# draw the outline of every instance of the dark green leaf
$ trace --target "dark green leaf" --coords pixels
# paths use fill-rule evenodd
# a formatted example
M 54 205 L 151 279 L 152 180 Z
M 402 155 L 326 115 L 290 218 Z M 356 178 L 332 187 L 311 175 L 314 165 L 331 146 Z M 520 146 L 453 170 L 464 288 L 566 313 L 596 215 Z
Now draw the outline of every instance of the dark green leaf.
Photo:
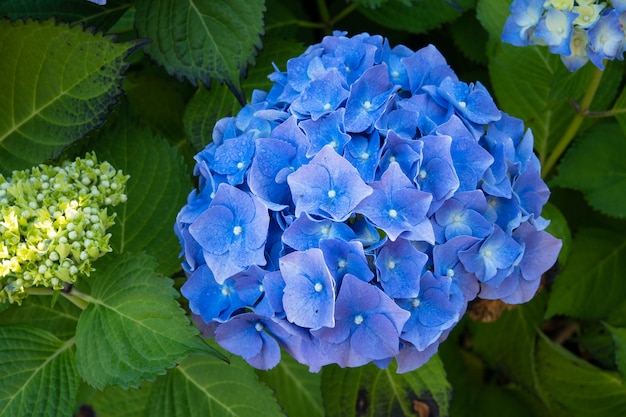
M 106 31 L 113 26 L 124 13 L 133 6 L 131 0 L 108 0 L 106 6 L 102 6 L 83 0 L 0 0 L 0 16 L 5 16 L 13 20 L 17 20 L 21 18 L 31 18 L 39 20 L 44 20 L 54 17 L 57 22 L 63 22 L 75 24 L 81 24 L 85 27 L 95 26 L 100 31 Z
M 605 326 L 609 331 L 613 339 L 615 350 L 615 362 L 619 370 L 622 375 L 622 377 L 626 377 L 626 328 L 622 328 L 614 327 L 606 323 L 605 322 Z
M 191 185 L 186 167 L 176 149 L 170 146 L 167 141 L 153 132 L 147 127 L 129 118 L 126 114 L 125 107 L 114 124 L 97 139 L 94 149 L 100 159 L 108 161 L 114 166 L 130 176 L 127 185 L 128 201 L 114 208 L 117 214 L 115 225 L 110 229 L 112 236 L 111 243 L 116 250 L 121 253 L 128 251 L 137 253 L 143 251 L 156 258 L 160 272 L 168 276 L 180 268 L 180 245 L 173 229 L 176 216 L 181 207 L 186 203 L 186 197 L 191 189 Z
M 360 7 L 366 7 L 374 9 L 377 8 L 388 1 L 389 0 L 351 0 L 353 1 L 351 2 Z
M 534 346 L 540 324 L 541 325 L 546 296 L 542 293 L 537 296 L 529 303 L 518 306 L 511 310 L 503 312 L 499 319 L 491 323 L 471 323 L 473 338 L 473 348 L 491 367 L 499 369 L 508 377 L 527 388 L 533 389 L 537 384 L 534 360 Z
M 461 0 L 453 2 L 446 0 L 431 0 L 427 1 L 415 0 L 404 1 L 402 0 L 390 0 L 385 3 L 376 9 L 372 9 L 368 7 L 358 7 L 358 10 L 369 19 L 379 24 L 395 30 L 402 30 L 416 34 L 424 33 L 430 30 L 438 27 L 445 23 L 453 21 L 461 15 L 462 11 L 470 8 L 475 4 L 475 0 Z
M 623 381 L 618 375 L 601 370 L 592 366 L 571 354 L 560 346 L 541 337 L 537 346 L 537 368 L 538 376 L 544 391 L 548 394 L 551 404 L 565 411 L 567 415 L 572 417 L 617 416 L 626 415 L 626 388 Z
M 559 254 L 558 260 L 560 265 L 563 266 L 567 263 L 568 256 L 570 251 L 572 238 L 570 229 L 566 218 L 565 217 L 556 205 L 549 203 L 543 207 L 541 216 L 551 221 L 546 231 L 562 241 L 562 248 Z
M 146 0 L 137 0 L 136 5 L 136 26 L 139 36 L 152 39 L 152 43 L 145 49 L 147 53 L 170 73 L 182 78 L 186 78 L 194 84 L 200 82 L 208 87 L 212 79 L 228 85 L 242 103 L 245 101 L 241 88 L 240 76 L 245 75 L 248 64 L 253 63 L 256 51 L 261 45 L 260 36 L 263 32 L 263 14 L 265 7 L 263 0 L 166 0 L 162 1 Z
M 167 417 L 174 416 L 197 417 L 215 416 L 234 417 L 267 417 L 284 416 L 270 390 L 258 380 L 254 370 L 240 358 L 233 357 L 230 364 L 208 355 L 192 355 L 184 360 L 164 377 L 158 379 L 152 390 L 145 415 L 152 417 Z
M 141 380 L 154 378 L 157 374 L 162 374 L 193 349 L 200 341 L 198 333 L 176 301 L 178 293 L 172 286 L 173 281 L 154 272 L 156 262 L 148 256 L 126 253 L 91 274 L 93 285 L 89 299 L 90 303 L 79 319 L 76 335 L 77 360 L 78 370 L 85 381 L 99 389 L 109 385 L 117 385 L 124 388 L 137 386 Z
M 0 417 L 34 416 L 57 417 L 66 417 L 72 414 L 79 384 L 74 354 L 72 350 L 74 339 L 63 341 L 44 330 L 28 326 L 5 325 L 0 327 Z
M 52 296 L 30 296 L 20 305 L 13 304 L 9 310 L 0 313 L 0 326 L 19 323 L 23 323 L 46 330 L 62 340 L 70 339 L 75 333 L 78 320 L 81 310 L 65 298 L 61 297 L 52 305 Z
M 612 111 L 616 112 L 616 118 L 623 132 L 626 136 L 626 87 L 621 92 L 619 96 L 614 104 Z
M 321 380 L 321 373 L 310 373 L 307 367 L 300 364 L 287 354 L 284 354 L 276 367 L 269 371 L 258 371 L 259 378 L 274 391 L 279 402 L 286 414 L 291 417 L 324 417 L 324 410 L 320 388 Z
M 549 317 L 558 314 L 563 314 L 579 318 L 596 319 L 605 317 L 614 307 L 626 297 L 626 282 L 621 276 L 626 267 L 626 241 L 621 234 L 606 230 L 598 229 L 581 229 L 574 237 L 568 263 L 555 281 L 545 316 Z
M 405 415 L 415 415 L 415 407 L 419 407 L 420 403 L 424 403 L 429 407 L 431 415 L 442 416 L 447 416 L 450 399 L 450 386 L 447 380 L 443 366 L 439 356 L 434 356 L 431 360 L 421 367 L 414 371 L 402 374 L 397 374 L 395 362 L 386 369 L 381 369 L 372 364 L 355 368 L 343 368 L 333 365 L 325 367 L 322 372 L 322 392 L 328 417 L 359 417 L 364 416 L 377 417 Z
M 102 123 L 102 119 L 110 110 L 120 92 L 121 74 L 125 67 L 124 58 L 137 43 L 116 44 L 110 37 L 84 32 L 80 26 L 71 27 L 49 20 L 41 23 L 33 21 L 12 23 L 7 20 L 0 20 L 0 92 L 0 148 L 0 172 L 9 172 L 14 169 L 28 168 L 56 156 L 68 145 L 81 138 L 89 131 Z
M 603 213 L 620 218 L 626 217 L 626 161 L 623 157 L 626 152 L 626 137 L 616 123 L 604 123 L 598 125 L 576 140 L 573 146 L 569 149 L 558 168 L 558 174 L 553 183 L 557 185 L 582 191 L 590 205 Z
M 110 387 L 98 392 L 92 397 L 88 403 L 95 410 L 97 417 L 143 417 L 152 389 L 153 382 L 141 382 L 141 387 L 137 389 L 130 388 L 125 390 L 118 387 Z

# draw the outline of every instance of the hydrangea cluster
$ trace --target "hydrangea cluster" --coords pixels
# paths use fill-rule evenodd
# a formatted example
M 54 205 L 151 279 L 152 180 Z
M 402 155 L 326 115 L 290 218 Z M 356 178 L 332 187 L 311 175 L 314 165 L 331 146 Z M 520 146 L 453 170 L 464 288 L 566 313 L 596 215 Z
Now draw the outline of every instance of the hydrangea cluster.
M 109 241 L 110 236 L 105 230 L 114 223 L 114 215 L 107 214 L 107 206 L 113 206 L 126 200 L 124 189 L 128 177 L 107 162 L 98 162 L 95 154 L 91 153 L 72 162 L 66 162 L 61 166 L 40 165 L 29 170 L 14 171 L 11 177 L 7 178 L 0 174 L 0 302 L 21 302 L 27 295 L 28 287 L 48 287 L 58 290 L 68 283 L 74 283 L 80 274 L 88 275 L 92 270 L 91 262 L 110 251 Z
M 604 60 L 622 59 L 626 42 L 624 27 L 626 23 L 626 0 L 612 0 L 606 1 L 588 0 L 514 0 L 510 7 L 511 14 L 506 21 L 501 39 L 516 46 L 539 45 L 546 45 L 552 53 L 560 55 L 563 62 L 570 71 L 575 71 L 590 61 L 600 69 L 604 69 Z
M 531 298 L 539 287 L 541 275 L 554 264 L 562 243 L 544 230 L 548 222 L 539 216 L 550 192 L 541 178 L 539 161 L 533 153 L 533 137 L 522 121 L 499 111 L 484 85 L 461 82 L 434 45 L 415 52 L 402 45 L 393 47 L 382 36 L 333 34 L 287 62 L 287 71 L 276 70 L 269 78 L 275 83 L 269 92 L 255 91 L 251 101 L 235 116 L 219 120 L 213 130 L 213 141 L 195 157 L 199 183 L 178 215 L 175 228 L 184 252 L 183 267 L 188 277 L 182 289 L 193 313 L 215 326 L 215 338 L 220 345 L 260 369 L 270 369 L 280 361 L 280 347 L 315 372 L 330 362 L 351 368 L 372 362 L 384 368 L 396 357 L 399 373 L 415 369 L 427 361 L 461 318 L 469 302 L 477 297 L 521 304 Z

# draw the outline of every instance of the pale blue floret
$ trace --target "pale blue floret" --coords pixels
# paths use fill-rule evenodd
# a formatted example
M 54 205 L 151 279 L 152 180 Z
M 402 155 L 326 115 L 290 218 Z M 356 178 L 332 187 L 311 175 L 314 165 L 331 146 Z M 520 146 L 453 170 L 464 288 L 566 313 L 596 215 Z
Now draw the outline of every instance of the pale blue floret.
M 573 31 L 572 25 L 578 14 L 568 10 L 560 10 L 548 7 L 547 11 L 537 25 L 534 35 L 542 39 L 549 48 L 552 53 L 567 56 L 571 54 L 570 43 Z
M 526 46 L 533 43 L 532 40 L 534 29 L 538 23 L 543 13 L 544 0 L 514 0 L 510 7 L 511 14 L 506 20 L 502 36 L 502 41 L 518 46 Z
M 619 15 L 614 8 L 607 13 L 602 15 L 598 21 L 588 32 L 589 41 L 588 48 L 588 54 L 591 61 L 600 69 L 604 69 L 604 59 L 614 59 L 621 47 L 624 36 L 624 32 L 621 26 Z

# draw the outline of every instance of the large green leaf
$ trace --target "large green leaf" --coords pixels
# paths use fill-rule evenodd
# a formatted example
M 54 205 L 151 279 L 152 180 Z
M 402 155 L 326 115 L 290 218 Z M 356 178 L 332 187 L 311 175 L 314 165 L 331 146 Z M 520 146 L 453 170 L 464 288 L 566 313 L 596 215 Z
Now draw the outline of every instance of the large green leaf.
M 414 415 L 422 403 L 428 406 L 432 415 L 447 417 L 451 391 L 440 357 L 436 355 L 426 364 L 414 371 L 401 374 L 395 372 L 395 362 L 386 369 L 381 369 L 372 364 L 355 368 L 341 368 L 334 365 L 325 367 L 322 372 L 322 390 L 327 416 L 353 417 L 362 416 L 378 417 L 406 415 Z
M 253 62 L 256 51 L 261 45 L 260 36 L 263 32 L 263 14 L 265 7 L 263 0 L 136 0 L 136 27 L 140 37 L 150 38 L 152 42 L 146 49 L 147 53 L 170 73 L 182 78 L 186 78 L 195 85 L 198 81 L 208 86 L 212 79 L 228 85 L 242 103 L 246 100 L 241 90 L 240 76 L 245 75 L 248 64 Z
M 5 325 L 0 327 L 0 417 L 34 416 L 51 417 L 67 417 L 73 413 L 79 382 L 73 350 L 74 339 L 63 341 L 46 331 L 29 326 Z
M 510 13 L 509 8 L 511 1 L 509 0 L 478 0 L 476 7 L 476 16 L 490 36 L 495 39 L 500 39 L 505 22 Z
M 118 20 L 132 5 L 132 1 L 128 0 L 108 0 L 106 6 L 100 6 L 94 3 L 83 0 L 0 0 L 0 16 L 6 16 L 12 20 L 16 20 L 22 18 L 31 18 L 39 20 L 45 20 L 53 17 L 59 22 L 65 22 L 75 24 L 82 24 L 84 27 L 95 26 L 98 30 L 105 31 L 114 25 Z
M 93 409 L 98 417 L 143 417 L 152 390 L 153 382 L 141 382 L 141 387 L 136 389 L 131 388 L 125 390 L 118 387 L 110 387 L 98 392 L 91 398 L 87 402 Z
M 80 26 L 71 27 L 66 24 L 57 24 L 52 20 L 41 22 L 0 20 L 0 92 L 0 172 L 9 172 L 14 169 L 28 168 L 58 155 L 68 145 L 81 138 L 92 129 L 100 125 L 121 92 L 120 85 L 127 55 L 138 43 L 114 44 L 113 38 L 84 31 Z
M 77 360 L 78 370 L 85 381 L 99 389 L 109 385 L 117 385 L 124 388 L 137 386 L 142 379 L 151 379 L 165 371 L 201 343 L 198 333 L 176 301 L 178 293 L 172 286 L 173 280 L 154 273 L 155 261 L 148 256 L 127 253 L 116 259 L 110 259 L 107 265 L 99 267 L 91 276 L 93 282 L 90 296 L 86 296 L 90 303 L 79 319 L 76 335 Z
M 626 161 L 623 157 L 626 153 L 626 138 L 617 123 L 604 123 L 598 125 L 576 140 L 573 146 L 569 149 L 558 168 L 558 176 L 554 179 L 553 184 L 582 191 L 590 205 L 603 213 L 620 218 L 626 217 Z
M 390 0 L 378 7 L 373 9 L 368 6 L 363 6 L 357 5 L 359 12 L 378 24 L 397 30 L 402 30 L 416 34 L 424 33 L 456 19 L 461 15 L 462 10 L 466 10 L 470 8 L 475 4 L 475 0 L 460 0 L 456 1 L 442 0 L 430 0 L 426 1 L 418 0 Z
M 0 326 L 21 323 L 26 324 L 43 329 L 53 334 L 57 337 L 64 340 L 69 339 L 74 336 L 78 320 L 81 310 L 65 298 L 61 297 L 53 303 L 53 298 L 51 294 L 50 296 L 30 296 L 23 301 L 22 305 L 13 304 L 8 310 L 0 313 Z
M 596 319 L 606 317 L 611 310 L 626 297 L 626 282 L 623 278 L 623 272 L 626 268 L 626 241 L 620 233 L 599 229 L 581 229 L 574 237 L 568 263 L 557 278 L 553 286 L 546 314 L 548 317 L 558 314 L 563 314 L 579 318 Z
M 605 322 L 605 326 L 609 331 L 613 340 L 615 348 L 615 362 L 619 370 L 622 375 L 622 377 L 626 377 L 626 328 L 620 327 L 614 327 L 606 323 Z
M 288 416 L 293 417 L 324 417 L 324 410 L 320 388 L 321 380 L 321 373 L 310 373 L 306 366 L 299 363 L 288 354 L 284 354 L 276 367 L 268 371 L 259 371 L 257 372 L 261 381 L 268 385 L 276 394 L 279 403 Z
M 152 417 L 167 417 L 174 416 L 197 417 L 215 416 L 224 417 L 270 417 L 283 416 L 275 399 L 268 388 L 259 382 L 253 369 L 239 357 L 232 357 L 230 364 L 206 355 L 192 355 L 184 360 L 164 377 L 158 379 L 152 390 L 145 415 Z
M 539 378 L 544 391 L 548 394 L 551 404 L 565 411 L 569 417 L 619 416 L 626 415 L 626 387 L 623 380 L 617 374 L 600 370 L 576 357 L 562 347 L 540 337 L 537 347 L 537 365 Z
M 534 361 L 534 348 L 538 330 L 541 324 L 546 297 L 543 293 L 539 295 L 531 302 L 508 311 L 503 312 L 499 319 L 491 323 L 471 323 L 473 348 L 490 367 L 499 369 L 510 379 L 529 389 L 535 388 L 537 384 L 537 378 Z
M 115 225 L 110 230 L 112 236 L 111 243 L 116 250 L 121 253 L 128 251 L 137 253 L 143 251 L 156 258 L 159 272 L 168 276 L 180 268 L 180 245 L 173 229 L 176 216 L 181 207 L 186 203 L 186 197 L 191 189 L 187 168 L 177 150 L 169 145 L 167 141 L 142 124 L 138 123 L 127 116 L 128 109 L 122 107 L 122 113 L 111 127 L 99 137 L 94 147 L 99 159 L 108 161 L 114 166 L 130 176 L 127 185 L 128 202 L 114 208 L 117 214 Z

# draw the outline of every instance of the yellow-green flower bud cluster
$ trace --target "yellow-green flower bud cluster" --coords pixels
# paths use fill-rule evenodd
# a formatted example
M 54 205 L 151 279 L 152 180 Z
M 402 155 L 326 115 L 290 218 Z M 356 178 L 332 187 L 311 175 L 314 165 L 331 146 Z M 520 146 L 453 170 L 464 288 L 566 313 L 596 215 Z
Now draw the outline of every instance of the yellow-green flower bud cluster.
M 109 244 L 110 234 L 105 232 L 114 222 L 114 215 L 109 215 L 106 208 L 126 201 L 125 187 L 128 177 L 107 162 L 98 162 L 95 154 L 91 153 L 72 162 L 65 162 L 60 166 L 40 165 L 29 170 L 14 171 L 11 177 L 6 178 L 0 174 L 0 302 L 21 302 L 26 295 L 29 287 L 42 286 L 60 290 L 68 283 L 74 283 L 79 275 L 88 275 L 93 270 L 92 262 L 112 249 Z

